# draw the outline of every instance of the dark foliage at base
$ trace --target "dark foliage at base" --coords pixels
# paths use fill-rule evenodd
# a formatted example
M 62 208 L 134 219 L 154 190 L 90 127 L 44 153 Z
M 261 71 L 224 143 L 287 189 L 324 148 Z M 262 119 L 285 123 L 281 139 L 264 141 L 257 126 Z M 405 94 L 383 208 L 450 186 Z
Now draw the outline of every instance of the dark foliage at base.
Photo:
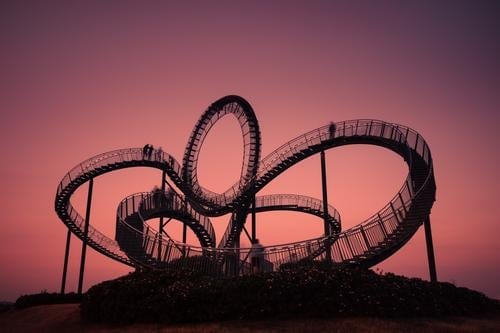
M 222 267 L 218 264 L 212 260 L 205 256 L 188 256 L 190 257 L 181 258 L 174 260 L 165 266 L 165 269 L 174 271 L 190 269 L 205 275 L 218 276 L 223 276 Z
M 15 305 L 16 308 L 21 309 L 30 307 L 38 305 L 59 304 L 74 303 L 78 303 L 82 300 L 82 296 L 75 293 L 68 293 L 66 294 L 42 292 L 38 294 L 25 295 L 21 296 L 16 300 Z
M 290 267 L 279 272 L 220 279 L 185 271 L 169 272 L 149 272 L 133 273 L 115 280 L 104 282 L 91 288 L 84 297 L 81 304 L 82 318 L 87 321 L 108 322 L 189 322 L 252 318 L 271 318 L 304 317 L 329 318 L 341 316 L 382 316 L 389 317 L 444 316 L 453 315 L 464 316 L 500 312 L 500 303 L 480 293 L 464 288 L 458 288 L 448 283 L 432 283 L 418 279 L 412 279 L 392 274 L 379 275 L 369 270 L 310 265 L 306 267 Z
M 0 302 L 0 314 L 4 312 L 6 312 L 10 310 L 14 307 L 14 304 L 9 302 Z

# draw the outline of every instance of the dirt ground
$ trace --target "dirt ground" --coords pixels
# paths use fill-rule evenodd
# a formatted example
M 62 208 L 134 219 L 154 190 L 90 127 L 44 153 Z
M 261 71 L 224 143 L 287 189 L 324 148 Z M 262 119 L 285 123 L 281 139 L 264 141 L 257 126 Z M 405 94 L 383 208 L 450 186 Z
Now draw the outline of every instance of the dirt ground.
M 369 318 L 343 318 L 327 320 L 273 320 L 251 321 L 234 321 L 177 325 L 155 324 L 137 324 L 125 326 L 81 323 L 78 304 L 63 304 L 55 305 L 38 306 L 21 310 L 13 310 L 0 314 L 0 331 L 5 333 L 16 332 L 97 332 L 102 333 L 115 332 L 140 332 L 187 333 L 272 333 L 290 332 L 294 333 L 311 332 L 400 332 L 408 333 L 417 332 L 468 332 L 500 332 L 500 317 L 488 318 L 470 318 L 416 319 L 400 320 Z

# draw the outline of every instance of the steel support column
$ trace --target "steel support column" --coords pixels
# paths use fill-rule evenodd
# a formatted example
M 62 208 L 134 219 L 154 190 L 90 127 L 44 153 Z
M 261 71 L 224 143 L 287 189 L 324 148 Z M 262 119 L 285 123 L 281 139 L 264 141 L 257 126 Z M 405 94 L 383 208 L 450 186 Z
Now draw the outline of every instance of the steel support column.
M 240 270 L 240 247 L 241 233 L 239 233 L 236 235 L 235 246 L 234 244 L 235 249 L 234 266 L 234 273 L 233 271 L 234 276 L 239 276 Z
M 186 255 L 186 251 L 187 233 L 187 224 L 185 223 L 183 223 L 182 244 L 183 242 L 183 257 L 187 256 Z
M 61 287 L 61 294 L 64 294 L 65 292 L 66 281 L 68 262 L 71 236 L 71 232 L 68 228 L 67 234 L 65 250 L 65 255 L 64 260 L 63 271 Z
M 160 217 L 158 235 L 159 235 L 158 254 L 158 261 L 160 262 L 162 257 L 161 253 L 162 249 L 162 240 L 164 229 L 164 219 L 163 215 L 161 216 Z M 164 203 L 166 198 L 165 191 L 166 176 L 166 172 L 164 169 L 162 172 L 161 186 L 161 190 L 160 203 Z
M 323 205 L 323 209 L 324 229 L 324 233 L 325 237 L 330 236 L 330 227 L 328 221 L 328 197 L 327 192 L 326 169 L 326 162 L 325 153 L 323 149 L 320 154 L 321 158 L 321 175 L 322 183 Z M 325 242 L 326 247 L 326 251 L 325 253 L 327 261 L 331 261 L 331 248 L 329 243 Z
M 88 232 L 90 218 L 91 206 L 93 186 L 93 178 L 91 178 L 89 182 L 88 193 L 86 212 L 85 222 L 84 229 L 84 234 L 82 244 L 81 258 L 79 278 L 78 289 L 78 294 L 82 293 L 83 282 L 85 263 Z
M 252 220 L 252 229 L 251 242 L 252 244 L 256 243 L 257 238 L 256 237 L 256 209 L 255 205 L 256 205 L 255 193 L 252 198 L 252 210 L 251 214 Z
M 430 217 L 427 217 L 424 222 L 424 226 L 426 242 L 429 268 L 430 280 L 432 282 L 437 282 L 437 277 L 435 261 L 431 230 Z

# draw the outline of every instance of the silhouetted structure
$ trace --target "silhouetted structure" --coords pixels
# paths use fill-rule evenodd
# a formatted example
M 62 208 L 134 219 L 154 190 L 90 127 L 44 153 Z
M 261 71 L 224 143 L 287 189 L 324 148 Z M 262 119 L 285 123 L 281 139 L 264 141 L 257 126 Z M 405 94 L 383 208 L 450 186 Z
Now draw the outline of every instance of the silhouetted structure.
M 286 210 L 305 212 L 324 219 L 324 234 L 315 239 L 276 246 L 261 247 L 258 270 L 278 269 L 282 264 L 312 260 L 327 260 L 334 264 L 372 266 L 389 257 L 407 242 L 424 222 L 425 226 L 431 280 L 436 280 L 429 215 L 434 201 L 436 189 L 430 150 L 424 139 L 415 131 L 405 126 L 376 120 L 352 120 L 327 125 L 306 133 L 286 143 L 264 158 L 260 158 L 260 131 L 256 117 L 249 103 L 239 96 L 227 96 L 215 102 L 201 115 L 189 139 L 181 166 L 174 157 L 149 145 L 142 148 L 120 149 L 95 156 L 79 164 L 65 175 L 58 186 L 55 201 L 55 209 L 59 217 L 73 233 L 94 249 L 111 258 L 131 266 L 173 269 L 196 262 L 197 268 L 206 270 L 209 264 L 211 272 L 224 275 L 240 274 L 252 271 L 252 249 L 238 247 L 242 231 L 254 245 L 256 241 L 256 214 L 263 211 Z M 409 173 L 401 188 L 389 203 L 364 222 L 341 232 L 341 220 L 337 211 L 327 203 L 325 151 L 339 146 L 360 143 L 380 146 L 391 150 L 403 157 L 409 167 Z M 235 116 L 242 129 L 244 145 L 244 161 L 240 180 L 224 193 L 214 193 L 202 187 L 197 180 L 197 164 L 202 142 L 216 121 L 228 114 Z M 152 192 L 131 194 L 120 203 L 117 210 L 115 239 L 108 238 L 89 224 L 89 216 L 93 179 L 105 173 L 119 169 L 140 166 L 162 170 L 161 187 Z M 323 200 L 292 194 L 255 196 L 266 184 L 293 165 L 317 153 L 321 154 Z M 90 182 L 86 219 L 80 216 L 69 200 L 73 194 L 84 182 Z M 231 212 L 230 221 L 222 238 L 217 244 L 210 217 L 223 215 Z M 175 241 L 163 230 L 171 218 L 184 222 L 182 243 Z M 191 229 L 200 242 L 200 246 L 186 245 L 186 228 Z M 160 217 L 159 231 L 150 227 L 145 221 Z M 244 226 L 250 212 L 252 216 L 251 233 Z M 201 255 L 205 260 L 181 260 Z M 84 255 L 79 279 L 83 280 Z M 67 246 L 65 262 L 69 251 Z M 63 292 L 65 278 L 63 274 Z

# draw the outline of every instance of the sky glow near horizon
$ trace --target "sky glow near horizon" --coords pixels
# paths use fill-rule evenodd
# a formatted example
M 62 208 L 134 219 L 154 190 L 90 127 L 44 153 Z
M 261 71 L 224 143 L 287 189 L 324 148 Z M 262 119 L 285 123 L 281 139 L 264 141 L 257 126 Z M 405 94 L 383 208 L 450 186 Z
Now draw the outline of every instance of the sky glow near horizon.
M 52 208 L 56 187 L 66 172 L 85 159 L 109 150 L 153 144 L 162 148 L 181 162 L 187 140 L 201 113 L 215 100 L 231 93 L 249 100 L 258 118 L 261 131 L 263 157 L 294 137 L 331 122 L 368 117 L 406 125 L 420 132 L 431 148 L 436 175 L 437 199 L 431 214 L 438 278 L 500 298 L 500 255 L 498 201 L 500 156 L 496 143 L 500 117 L 500 9 L 494 2 L 383 2 L 278 1 L 247 3 L 242 1 L 128 2 L 9 2 L 0 3 L 0 101 L 1 137 L 4 156 L 0 165 L 2 218 L 0 237 L 0 300 L 15 300 L 20 294 L 60 290 L 66 230 Z M 345 228 L 360 223 L 387 204 L 403 184 L 408 168 L 400 157 L 382 148 L 357 144 L 327 151 L 329 203 L 338 208 Z M 235 119 L 228 116 L 215 125 L 207 138 L 199 159 L 199 181 L 210 190 L 223 191 L 239 179 L 242 151 L 241 132 Z M 113 239 L 116 208 L 121 199 L 132 193 L 150 190 L 160 182 L 161 172 L 140 167 L 104 175 L 95 179 L 91 223 Z M 321 236 L 322 221 L 302 214 L 280 212 L 258 214 L 258 237 L 265 246 Z M 318 154 L 294 166 L 263 189 L 259 194 L 290 193 L 321 198 L 320 163 Z M 414 277 L 428 278 L 424 233 L 422 227 L 407 245 L 377 267 L 384 271 Z M 132 269 L 88 249 L 84 289 L 96 283 L 123 275 Z M 67 290 L 76 290 L 81 242 L 72 238 Z M 87 187 L 82 185 L 73 200 L 80 212 L 84 212 Z M 219 240 L 229 217 L 212 219 Z M 166 230 L 180 239 L 180 224 L 175 222 Z

